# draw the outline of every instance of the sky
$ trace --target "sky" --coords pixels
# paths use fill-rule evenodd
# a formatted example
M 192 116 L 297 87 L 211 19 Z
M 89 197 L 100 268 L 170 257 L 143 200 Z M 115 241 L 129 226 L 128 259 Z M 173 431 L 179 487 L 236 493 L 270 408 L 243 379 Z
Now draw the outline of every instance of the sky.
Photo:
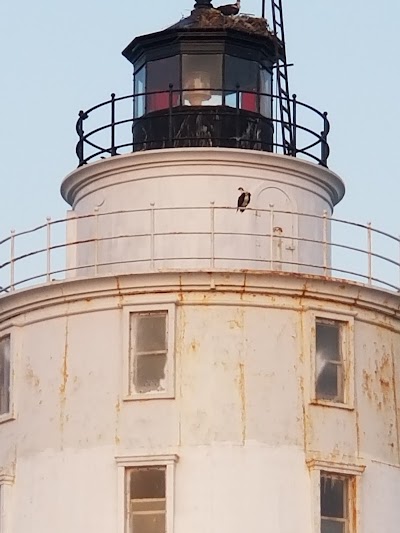
M 111 92 L 121 95 L 131 93 L 131 66 L 120 53 L 135 36 L 163 29 L 190 13 L 195 0 L 112 0 L 69 0 L 65 2 L 50 0 L 20 0 L 16 2 L 0 2 L 0 42 L 2 73 L 0 88 L 0 149 L 2 153 L 0 171 L 0 241 L 13 227 L 18 231 L 43 223 L 45 217 L 62 218 L 68 206 L 59 194 L 61 180 L 77 166 L 75 122 L 79 111 L 108 99 Z M 290 90 L 302 100 L 323 111 L 328 111 L 331 124 L 330 144 L 331 148 L 330 168 L 341 176 L 347 187 L 345 199 L 336 207 L 335 216 L 365 223 L 369 222 L 395 235 L 400 235 L 400 181 L 399 176 L 400 134 L 400 104 L 397 96 L 400 92 L 399 35 L 400 3 L 396 0 L 328 0 L 285 0 L 284 5 L 288 61 L 295 64 L 290 70 Z M 261 0 L 242 0 L 242 12 L 256 14 L 261 13 Z

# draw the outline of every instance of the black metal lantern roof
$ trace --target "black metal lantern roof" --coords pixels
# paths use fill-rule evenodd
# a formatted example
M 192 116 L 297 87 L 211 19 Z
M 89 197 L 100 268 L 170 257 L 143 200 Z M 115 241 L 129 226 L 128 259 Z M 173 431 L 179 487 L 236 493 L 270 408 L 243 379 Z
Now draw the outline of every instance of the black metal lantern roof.
M 242 15 L 237 17 L 226 16 L 212 6 L 204 7 L 200 6 L 194 9 L 189 17 L 183 19 L 165 30 L 137 37 L 121 53 L 132 63 L 140 62 L 141 56 L 146 55 L 146 60 L 155 59 L 166 54 L 171 55 L 181 52 L 193 52 L 201 53 L 201 47 L 212 42 L 216 47 L 221 46 L 215 51 L 223 52 L 227 47 L 240 49 L 240 55 L 246 55 L 246 51 L 256 60 L 268 59 L 272 65 L 281 53 L 281 43 L 270 30 L 265 19 Z

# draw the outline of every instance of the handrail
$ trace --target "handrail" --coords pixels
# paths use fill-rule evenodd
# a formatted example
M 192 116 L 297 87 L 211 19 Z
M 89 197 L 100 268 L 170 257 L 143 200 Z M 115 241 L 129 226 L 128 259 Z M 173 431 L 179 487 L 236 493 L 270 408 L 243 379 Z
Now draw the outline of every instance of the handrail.
M 312 273 L 331 280 L 336 272 L 348 279 L 372 286 L 383 287 L 392 291 L 400 291 L 400 238 L 372 226 L 338 218 L 315 214 L 267 209 L 246 208 L 250 216 L 265 214 L 271 222 L 279 216 L 304 217 L 314 220 L 322 237 L 299 236 L 296 232 L 276 235 L 273 223 L 267 232 L 253 230 L 237 231 L 226 222 L 221 224 L 216 216 L 217 212 L 228 212 L 237 209 L 227 206 L 216 206 L 212 201 L 209 206 L 187 207 L 157 207 L 153 204 L 146 208 L 89 213 L 69 218 L 52 220 L 47 218 L 46 223 L 18 232 L 12 231 L 10 236 L 0 240 L 0 295 L 39 280 L 49 283 L 56 274 L 90 277 L 100 274 L 99 270 L 116 265 L 126 265 L 126 273 L 137 272 L 135 265 L 140 264 L 141 270 L 156 271 L 169 270 L 168 263 L 179 260 L 185 269 L 184 261 L 189 261 L 191 270 L 207 268 L 215 271 L 223 267 L 224 262 L 229 262 L 228 269 L 255 269 L 268 271 L 285 270 L 299 272 L 310 269 Z M 157 227 L 157 215 L 167 212 L 210 212 L 209 226 L 204 225 L 204 216 L 196 231 L 184 229 L 178 223 L 168 230 L 163 226 Z M 116 235 L 98 233 L 99 222 L 108 217 L 126 216 L 141 215 L 141 227 L 136 231 L 127 230 L 123 223 L 121 233 Z M 191 255 L 183 251 L 172 257 L 165 239 L 184 239 L 189 237 L 201 237 L 205 243 L 199 256 L 199 251 Z M 55 239 L 55 226 L 64 232 L 69 224 L 83 222 L 91 219 L 97 222 L 85 224 L 86 233 L 83 238 Z M 131 238 L 136 243 L 141 243 L 144 255 L 137 257 L 124 246 L 122 255 L 118 256 L 111 250 L 118 250 L 118 243 Z M 61 264 L 59 254 L 67 255 L 73 250 L 86 250 L 87 256 L 83 263 L 78 258 L 71 267 L 71 261 Z M 288 243 L 288 250 L 293 246 L 300 252 L 305 251 L 303 258 L 282 256 L 275 249 L 284 248 L 284 243 Z M 230 258 L 228 249 L 239 251 L 244 238 L 248 246 L 247 251 Z M 107 246 L 108 254 L 116 260 L 108 261 L 98 256 L 102 246 Z M 327 227 L 332 234 L 339 233 L 339 238 L 328 239 Z M 257 247 L 266 251 L 261 257 L 254 252 Z M 374 242 L 373 235 L 379 236 L 379 250 Z M 344 227 L 346 242 L 340 237 L 340 231 Z M 352 244 L 347 243 L 350 234 Z M 304 257 L 312 257 L 306 262 Z M 225 240 L 222 246 L 219 239 Z M 176 245 L 175 251 L 182 248 Z
M 326 114 L 309 105 L 298 100 L 295 94 L 289 101 L 293 125 L 293 145 L 288 153 L 284 138 L 280 138 L 282 118 L 264 115 L 261 110 L 267 101 L 272 114 L 273 104 L 279 97 L 273 94 L 238 87 L 234 90 L 220 87 L 207 89 L 210 93 L 220 97 L 220 105 L 206 105 L 193 107 L 185 104 L 185 95 L 196 92 L 200 89 L 175 89 L 171 85 L 168 89 L 143 92 L 117 97 L 112 93 L 110 99 L 79 113 L 76 129 L 79 139 L 75 149 L 80 167 L 101 156 L 114 156 L 124 152 L 181 146 L 199 146 L 200 142 L 211 143 L 215 146 L 244 148 L 282 153 L 295 157 L 300 155 L 326 167 L 330 151 L 328 140 L 330 125 Z M 238 132 L 240 121 L 247 120 L 256 121 L 259 127 L 270 127 L 271 138 L 263 138 L 258 134 L 253 137 L 237 138 L 234 146 L 229 146 L 236 138 L 227 126 L 222 135 L 217 135 L 214 131 L 212 136 L 199 130 L 194 135 L 184 134 L 178 126 L 174 132 L 174 121 L 192 116 L 199 116 L 199 112 L 210 121 L 214 120 L 212 114 L 217 108 L 219 120 L 223 117 L 229 117 L 236 122 L 236 126 L 229 126 Z M 160 94 L 168 95 L 168 103 L 161 104 L 157 109 L 152 109 L 134 116 L 134 110 L 125 118 L 116 119 L 118 106 L 121 102 L 132 101 L 131 109 L 135 110 L 135 102 L 141 101 L 148 102 L 151 97 Z M 167 126 L 163 136 L 144 140 L 135 138 L 135 127 L 142 128 L 156 120 L 166 120 Z M 240 99 L 249 93 L 255 97 L 255 108 L 250 111 Z M 317 117 L 321 120 L 321 127 L 315 131 L 303 123 L 308 120 Z M 110 121 L 104 121 L 96 114 L 100 109 L 103 113 L 109 107 Z M 235 105 L 226 102 L 227 96 L 236 94 Z M 91 120 L 96 121 L 91 129 L 84 131 L 84 126 Z M 302 113 L 308 115 L 298 119 Z M 160 129 L 155 125 L 155 131 Z

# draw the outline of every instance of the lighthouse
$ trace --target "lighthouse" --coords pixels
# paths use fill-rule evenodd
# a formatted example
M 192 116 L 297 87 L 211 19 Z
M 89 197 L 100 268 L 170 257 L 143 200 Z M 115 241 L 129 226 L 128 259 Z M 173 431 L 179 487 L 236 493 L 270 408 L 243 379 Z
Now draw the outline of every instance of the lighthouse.
M 122 52 L 133 69 L 133 94 L 111 97 L 79 113 L 77 124 L 77 168 L 62 180 L 61 194 L 70 207 L 64 220 L 47 220 L 33 229 L 3 237 L 0 246 L 0 368 L 0 533 L 88 533 L 183 533 L 265 531 L 273 533 L 397 533 L 400 516 L 396 495 L 400 493 L 400 461 L 399 408 L 400 354 L 399 239 L 371 226 L 335 219 L 334 210 L 345 194 L 344 181 L 329 168 L 329 123 L 327 114 L 289 94 L 281 2 L 272 2 L 272 21 L 240 13 L 239 6 L 219 9 L 209 0 L 197 0 L 189 16 L 164 30 L 134 38 Z M 336 237 L 336 226 L 355 237 L 351 244 Z M 392 248 L 379 248 L 385 238 Z

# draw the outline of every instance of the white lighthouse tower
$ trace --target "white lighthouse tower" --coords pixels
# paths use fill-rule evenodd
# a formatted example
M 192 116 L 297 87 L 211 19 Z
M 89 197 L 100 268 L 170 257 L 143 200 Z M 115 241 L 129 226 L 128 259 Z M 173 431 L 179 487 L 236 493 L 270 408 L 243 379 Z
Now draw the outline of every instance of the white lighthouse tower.
M 373 228 L 332 218 L 334 206 L 344 197 L 344 182 L 328 168 L 328 116 L 288 95 L 281 2 L 274 2 L 274 31 L 269 30 L 265 19 L 221 12 L 207 0 L 197 0 L 191 15 L 166 30 L 134 39 L 122 53 L 134 66 L 134 95 L 112 98 L 79 114 L 77 151 L 79 166 L 62 181 L 61 193 L 71 207 L 65 220 L 48 221 L 30 232 L 13 233 L 0 243 L 0 533 L 203 533 L 264 531 L 270 533 L 398 533 L 400 481 L 400 353 L 399 240 Z M 240 192 L 248 193 L 249 204 L 238 210 Z M 277 78 L 279 90 L 273 94 L 273 77 Z

